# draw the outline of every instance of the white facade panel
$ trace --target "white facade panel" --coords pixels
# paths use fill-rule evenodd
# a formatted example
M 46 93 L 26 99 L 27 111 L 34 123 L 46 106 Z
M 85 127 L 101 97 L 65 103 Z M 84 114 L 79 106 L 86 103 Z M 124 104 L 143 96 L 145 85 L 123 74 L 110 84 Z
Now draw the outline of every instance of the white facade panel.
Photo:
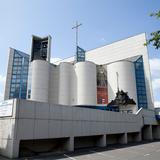
M 115 99 L 115 98 L 117 91 L 118 86 L 119 86 L 119 90 L 123 90 L 124 92 L 128 92 L 128 96 L 136 102 L 136 104 L 138 104 L 137 101 L 136 81 L 135 74 L 135 69 L 134 64 L 133 62 L 125 61 L 120 61 L 118 62 L 117 62 L 107 65 L 108 89 L 108 98 L 109 102 L 110 102 Z
M 47 61 L 39 60 L 33 60 L 35 61 L 31 62 L 32 67 L 32 71 L 31 88 L 31 100 L 34 100 L 42 102 L 48 102 L 49 83 L 49 73 L 50 65 Z
M 59 100 L 59 66 L 55 66 L 51 64 L 50 65 L 50 72 L 49 87 L 49 102 L 53 104 L 58 104 Z
M 97 87 L 96 70 L 96 65 L 94 63 L 87 61 L 83 62 L 79 62 L 75 64 L 75 68 L 77 84 L 77 105 L 96 105 L 97 103 Z
M 5 89 L 4 96 L 4 100 L 5 100 L 9 99 L 11 81 L 12 73 L 13 63 L 14 49 L 10 48 L 9 49 L 8 65 L 6 78 Z
M 71 98 L 72 100 L 71 94 L 72 96 L 72 91 L 73 85 L 72 87 L 74 69 L 73 65 L 70 63 L 69 63 L 63 62 L 65 63 L 60 63 L 59 68 L 59 104 L 62 104 L 67 105 L 71 104 Z

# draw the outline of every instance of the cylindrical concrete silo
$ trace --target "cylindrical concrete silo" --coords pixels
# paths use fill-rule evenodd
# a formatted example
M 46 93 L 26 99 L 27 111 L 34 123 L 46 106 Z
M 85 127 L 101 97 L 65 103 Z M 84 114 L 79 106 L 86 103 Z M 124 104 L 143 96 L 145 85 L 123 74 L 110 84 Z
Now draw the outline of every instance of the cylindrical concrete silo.
M 128 92 L 128 96 L 131 98 L 133 98 L 137 105 L 137 96 L 136 85 L 135 70 L 134 63 L 129 61 L 127 61 L 123 60 L 125 61 L 120 61 L 112 63 L 106 66 L 107 70 L 108 78 L 108 98 L 110 103 L 112 99 L 113 101 L 115 98 L 118 86 L 119 86 L 119 90 L 123 90 L 124 92 Z
M 49 102 L 52 104 L 58 104 L 59 102 L 59 93 L 58 95 L 59 91 L 59 66 L 57 65 L 58 66 L 51 64 L 50 65 L 50 78 L 49 83 L 50 81 L 49 86 Z
M 35 60 L 31 62 L 32 69 L 31 86 L 31 98 L 29 99 L 42 102 L 48 102 L 49 83 L 49 73 L 50 65 L 47 61 L 39 60 Z
M 72 93 L 73 83 L 72 84 L 73 80 L 73 71 L 74 69 L 73 64 L 66 62 L 62 62 L 61 64 L 60 62 L 59 69 L 59 104 L 68 105 L 72 104 L 71 103 L 72 95 L 71 97 Z
M 77 105 L 96 105 L 97 101 L 97 86 L 96 69 L 96 65 L 92 62 L 87 61 L 83 62 L 79 62 L 75 64 L 75 69 L 77 85 Z

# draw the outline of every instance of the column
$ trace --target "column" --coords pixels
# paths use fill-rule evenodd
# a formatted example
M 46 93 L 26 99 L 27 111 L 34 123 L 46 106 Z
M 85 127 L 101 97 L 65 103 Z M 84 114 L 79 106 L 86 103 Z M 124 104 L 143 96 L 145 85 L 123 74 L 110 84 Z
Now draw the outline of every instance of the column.
M 106 135 L 100 135 L 102 136 L 98 137 L 97 142 L 97 146 L 100 147 L 106 147 Z
M 69 151 L 74 151 L 74 137 L 69 137 L 66 141 L 64 145 L 64 150 Z
M 143 139 L 146 140 L 153 140 L 152 131 L 152 126 L 150 125 L 145 125 L 143 128 L 142 133 L 143 131 Z
M 122 144 L 127 144 L 128 140 L 127 142 L 127 133 L 122 133 L 124 134 L 120 135 L 119 139 L 119 143 Z
M 141 132 L 137 132 L 139 133 L 136 133 L 134 139 L 135 137 L 135 142 L 139 142 L 142 141 L 142 136 Z

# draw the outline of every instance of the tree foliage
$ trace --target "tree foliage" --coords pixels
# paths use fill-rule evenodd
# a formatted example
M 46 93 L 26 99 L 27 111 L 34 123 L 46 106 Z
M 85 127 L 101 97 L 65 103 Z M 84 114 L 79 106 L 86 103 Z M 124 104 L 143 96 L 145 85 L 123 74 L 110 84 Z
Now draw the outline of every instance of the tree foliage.
M 147 41 L 145 45 L 147 45 L 151 43 L 153 43 L 153 46 L 157 49 L 159 49 L 160 47 L 160 30 L 156 30 L 158 31 L 153 32 L 149 35 L 151 35 L 151 38 Z M 155 18 L 160 19 L 160 11 L 153 13 L 150 14 L 151 17 L 157 17 Z
M 153 13 L 150 14 L 151 18 L 153 16 L 157 18 L 157 19 L 160 18 L 160 11 Z

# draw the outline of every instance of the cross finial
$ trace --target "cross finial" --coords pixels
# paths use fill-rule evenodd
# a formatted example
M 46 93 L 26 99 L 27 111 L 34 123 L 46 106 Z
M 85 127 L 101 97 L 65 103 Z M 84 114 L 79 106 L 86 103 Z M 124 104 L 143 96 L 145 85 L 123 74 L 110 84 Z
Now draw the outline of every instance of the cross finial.
M 76 25 L 72 27 L 72 29 L 76 29 L 76 48 L 78 45 L 78 28 L 83 24 L 79 23 L 81 24 L 78 24 L 78 21 L 76 21 Z

